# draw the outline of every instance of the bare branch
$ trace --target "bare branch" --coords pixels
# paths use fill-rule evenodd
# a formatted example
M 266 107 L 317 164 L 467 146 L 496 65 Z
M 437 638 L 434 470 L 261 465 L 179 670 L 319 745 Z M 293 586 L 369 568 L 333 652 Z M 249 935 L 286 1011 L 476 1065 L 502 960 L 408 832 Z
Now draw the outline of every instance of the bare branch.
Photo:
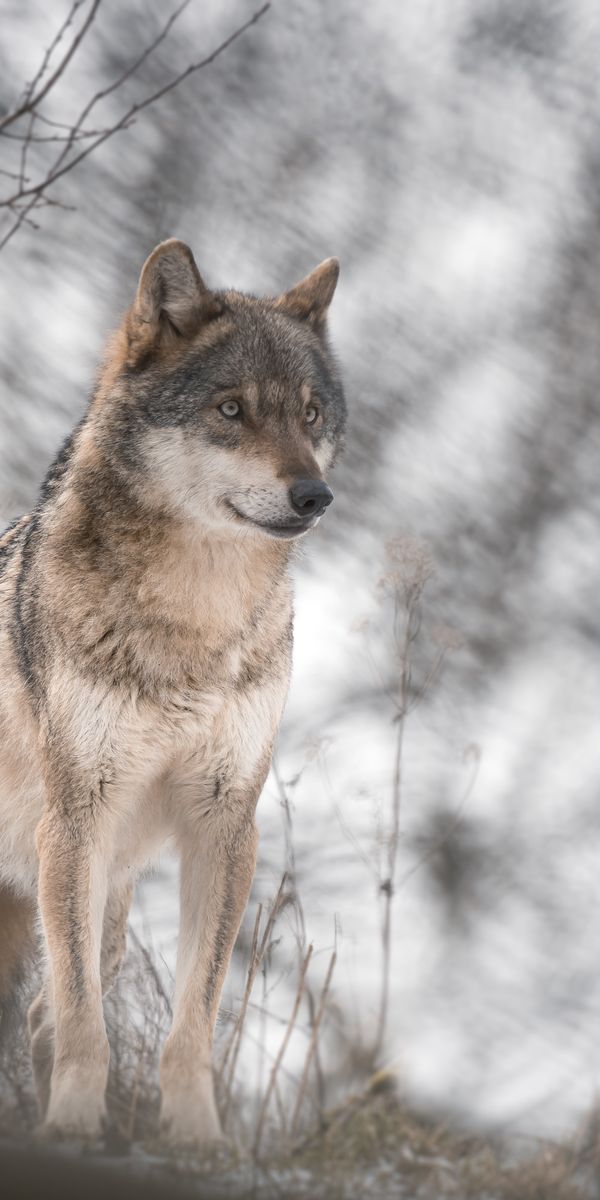
M 263 933 L 259 943 L 260 922 L 262 913 L 262 906 L 259 906 L 253 933 L 245 990 L 241 1008 L 230 1039 L 225 1051 L 220 1069 L 221 1078 L 224 1078 L 225 1071 L 230 1054 L 232 1054 L 225 1090 L 223 1105 L 223 1124 L 225 1125 L 229 1109 L 232 1088 L 247 1010 L 256 977 L 269 949 L 275 924 L 285 903 L 285 888 L 288 880 L 285 871 L 281 879 L 277 893 L 273 901 Z
M 0 168 L 0 174 L 8 178 L 15 180 L 20 180 L 20 173 L 15 172 Z M 26 182 L 30 182 L 27 179 Z
M 39 105 L 63 73 L 78 47 L 81 43 L 95 18 L 101 0 L 93 0 L 91 9 L 80 29 L 60 62 L 45 84 L 35 96 L 34 89 L 40 81 L 48 65 L 51 55 L 72 22 L 74 17 L 84 0 L 75 0 L 67 17 L 44 56 L 42 63 L 32 83 L 27 87 L 24 99 L 18 108 L 7 114 L 0 122 L 0 131 Z
M 171 14 L 157 36 L 144 50 L 141 54 L 113 83 L 97 92 L 84 107 L 72 128 L 64 149 L 59 156 L 53 168 L 53 178 L 56 178 L 56 172 L 61 165 L 78 134 L 83 123 L 95 106 L 102 100 L 119 89 L 126 81 L 132 78 L 158 47 L 167 37 L 172 27 L 184 10 L 189 6 L 190 0 L 184 0 L 176 10 Z M 96 145 L 116 131 L 115 127 L 100 133 Z
M 42 144 L 59 143 L 63 144 L 68 141 L 78 141 L 97 136 L 106 131 L 104 129 L 78 130 L 75 136 L 71 137 L 73 130 L 72 126 L 66 125 L 62 127 L 69 131 L 52 135 L 45 135 L 30 133 L 24 134 L 0 130 L 0 137 L 6 139 L 34 145 Z M 43 120 L 39 113 L 34 114 L 36 120 Z M 50 120 L 45 123 L 51 124 Z
M 305 1095 L 309 1072 L 312 1061 L 316 1054 L 319 1031 L 325 1011 L 327 999 L 338 953 L 334 950 L 331 956 L 327 972 L 319 1001 L 318 1007 L 313 1019 L 311 1037 L 307 1050 L 301 1079 L 297 1094 L 296 1102 L 291 1121 L 291 1131 L 292 1137 L 296 1131 Z
M 268 1083 L 259 1113 L 253 1147 L 254 1157 L 258 1157 L 264 1129 L 265 1122 L 271 1096 L 277 1080 L 277 1075 L 294 1028 L 297 1016 L 305 989 L 306 976 L 313 950 L 312 944 L 310 944 L 300 970 L 298 985 L 295 999 L 291 1014 L 278 1052 L 271 1070 Z
M 18 189 L 0 201 L 0 206 L 17 215 L 0 242 L 1 250 L 24 223 L 31 223 L 31 212 L 46 200 L 47 191 L 117 133 L 130 127 L 139 114 L 174 90 L 188 78 L 215 62 L 230 46 L 263 17 L 271 5 L 267 2 L 204 58 L 190 64 L 154 91 L 134 103 L 116 120 L 105 128 L 90 130 L 83 126 L 94 108 L 135 76 L 169 34 L 174 24 L 191 1 L 183 0 L 167 19 L 157 35 L 134 61 L 108 86 L 97 91 L 84 106 L 72 125 L 54 121 L 39 111 L 39 105 L 60 77 L 91 25 L 101 0 L 95 0 L 87 17 L 57 66 L 43 87 L 35 90 L 47 68 L 52 54 L 74 17 L 83 0 L 75 0 L 68 16 L 45 55 L 38 72 L 26 91 L 24 101 L 0 122 L 0 136 L 22 142 L 18 172 L 2 171 L 5 178 L 17 178 Z M 53 162 L 42 177 L 36 181 L 26 176 L 27 159 L 32 144 L 57 142 L 60 148 Z M 8 130 L 8 126 L 27 115 L 29 121 L 25 132 Z M 57 129 L 57 133 L 41 135 L 35 132 L 37 121 Z M 87 144 L 71 155 L 76 144 L 85 140 Z

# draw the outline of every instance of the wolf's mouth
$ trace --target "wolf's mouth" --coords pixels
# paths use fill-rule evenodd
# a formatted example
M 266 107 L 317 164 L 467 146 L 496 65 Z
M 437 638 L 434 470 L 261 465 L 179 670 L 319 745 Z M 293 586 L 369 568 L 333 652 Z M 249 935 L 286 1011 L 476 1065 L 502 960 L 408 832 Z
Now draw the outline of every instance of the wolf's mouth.
M 318 517 L 314 516 L 304 520 L 299 520 L 283 524 L 277 524 L 256 520 L 239 511 L 231 502 L 227 501 L 227 505 L 230 510 L 240 521 L 254 526 L 263 530 L 272 537 L 283 539 L 291 539 L 302 535 L 312 528 L 316 523 Z

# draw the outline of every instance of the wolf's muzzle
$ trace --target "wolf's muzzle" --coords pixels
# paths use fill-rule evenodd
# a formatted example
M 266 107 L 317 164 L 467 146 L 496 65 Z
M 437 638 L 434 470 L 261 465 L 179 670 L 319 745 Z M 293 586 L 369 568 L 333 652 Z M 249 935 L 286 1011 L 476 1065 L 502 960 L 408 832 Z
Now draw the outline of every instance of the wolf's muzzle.
M 324 482 L 310 479 L 300 479 L 289 489 L 289 497 L 292 507 L 297 514 L 304 519 L 320 516 L 325 509 L 334 499 L 332 491 Z

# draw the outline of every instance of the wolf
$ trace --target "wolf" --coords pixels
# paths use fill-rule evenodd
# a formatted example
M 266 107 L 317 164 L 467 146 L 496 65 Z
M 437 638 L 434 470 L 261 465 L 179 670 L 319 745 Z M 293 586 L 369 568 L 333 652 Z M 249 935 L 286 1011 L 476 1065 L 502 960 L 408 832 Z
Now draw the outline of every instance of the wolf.
M 0 1006 L 7 1002 L 40 925 L 46 967 L 43 985 L 27 1014 L 43 1134 L 96 1140 L 104 1128 L 109 1049 L 101 1002 L 123 962 L 128 914 L 136 878 L 167 837 L 173 839 L 180 858 L 180 915 L 173 1020 L 161 1057 L 161 1131 L 173 1145 L 202 1144 L 221 1138 L 210 1058 L 221 989 L 252 882 L 257 849 L 255 808 L 268 772 L 290 678 L 293 614 L 290 569 L 294 546 L 320 519 L 334 497 L 324 478 L 342 445 L 346 413 L 342 381 L 327 338 L 327 313 L 338 279 L 339 261 L 329 258 L 291 289 L 272 299 L 207 287 L 186 244 L 171 238 L 157 246 L 143 266 L 136 295 L 110 345 L 87 411 L 53 463 L 32 513 L 17 520 L 0 539 Z

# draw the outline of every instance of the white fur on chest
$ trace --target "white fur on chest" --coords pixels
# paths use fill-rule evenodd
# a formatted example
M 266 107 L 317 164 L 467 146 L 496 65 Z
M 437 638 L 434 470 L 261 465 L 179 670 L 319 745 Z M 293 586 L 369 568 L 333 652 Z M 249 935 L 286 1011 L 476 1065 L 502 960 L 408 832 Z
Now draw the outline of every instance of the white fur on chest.
M 239 790 L 251 782 L 261 760 L 270 749 L 281 715 L 287 691 L 287 675 L 241 691 L 225 683 L 192 692 L 165 689 L 161 697 L 151 701 L 89 681 L 77 673 L 67 674 L 64 669 L 51 682 L 49 701 L 66 759 L 92 788 L 102 779 L 103 837 L 112 872 L 139 871 L 184 821 L 191 805 L 201 812 L 200 796 L 207 795 L 216 772 L 226 767 Z M 35 834 L 45 802 L 39 744 L 34 720 L 23 721 L 23 705 L 4 696 L 1 707 L 3 744 L 0 748 L 0 876 L 25 891 L 34 891 L 37 885 Z M 227 665 L 233 676 L 240 666 L 240 651 L 234 648 Z M 218 811 L 209 814 L 218 820 Z
M 201 816 L 219 822 L 219 800 L 210 803 L 217 777 L 225 772 L 229 785 L 240 793 L 253 783 L 258 767 L 270 750 L 285 702 L 288 684 L 287 673 L 239 692 L 232 686 L 215 686 L 195 691 L 165 690 L 158 700 L 102 692 L 78 679 L 71 681 L 80 698 L 77 706 L 69 704 L 71 715 L 69 741 L 82 771 L 104 777 L 103 792 L 108 834 L 114 850 L 108 857 L 142 865 L 168 836 L 187 826 L 193 810 L 195 829 Z

